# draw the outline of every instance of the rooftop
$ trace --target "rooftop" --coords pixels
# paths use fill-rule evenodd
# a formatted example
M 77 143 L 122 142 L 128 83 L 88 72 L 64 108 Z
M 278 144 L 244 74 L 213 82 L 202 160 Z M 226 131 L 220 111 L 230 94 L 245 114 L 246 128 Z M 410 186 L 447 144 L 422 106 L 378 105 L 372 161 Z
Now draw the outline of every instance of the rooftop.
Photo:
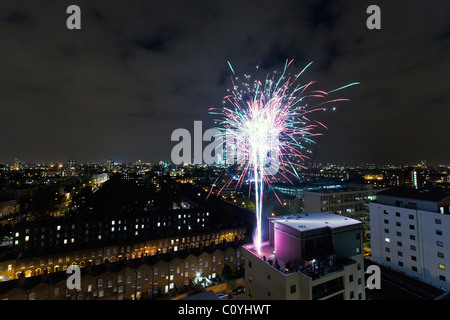
M 334 229 L 348 226 L 361 224 L 361 222 L 357 220 L 344 216 L 336 214 L 321 212 L 316 212 L 312 213 L 301 213 L 293 215 L 281 216 L 268 218 L 271 220 L 302 232 L 322 228 L 328 227 Z
M 441 189 L 437 188 L 423 188 L 419 189 L 411 188 L 395 188 L 393 189 L 386 190 L 378 193 L 378 196 L 385 196 L 403 198 L 419 200 L 437 202 L 442 200 L 445 198 L 450 197 L 450 193 Z

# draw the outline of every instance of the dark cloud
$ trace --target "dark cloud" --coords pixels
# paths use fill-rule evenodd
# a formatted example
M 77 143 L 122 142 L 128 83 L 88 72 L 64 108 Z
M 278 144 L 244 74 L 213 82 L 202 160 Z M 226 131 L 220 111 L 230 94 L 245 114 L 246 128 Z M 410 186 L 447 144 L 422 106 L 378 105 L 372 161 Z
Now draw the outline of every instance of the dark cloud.
M 314 159 L 327 162 L 413 162 L 426 159 L 430 162 L 450 162 L 450 152 L 446 147 L 450 132 L 447 123 L 450 115 L 448 107 L 449 34 L 450 8 L 445 1 L 377 1 L 382 11 L 382 30 L 371 31 L 366 28 L 366 7 L 373 3 L 366 1 L 337 0 L 297 1 L 117 1 L 74 1 L 82 10 L 82 31 L 69 31 L 66 27 L 66 2 L 4 1 L 0 15 L 0 59 L 2 66 L 0 73 L 0 107 L 2 123 L 0 127 L 0 161 L 11 162 L 15 156 L 28 161 L 63 161 L 72 158 L 82 161 L 103 161 L 108 158 L 125 161 L 169 159 L 172 146 L 170 135 L 174 129 L 182 127 L 193 130 L 193 120 L 205 120 L 204 127 L 213 126 L 213 119 L 208 113 L 209 107 L 219 107 L 230 83 L 231 72 L 226 61 L 231 62 L 237 74 L 255 71 L 255 65 L 263 72 L 282 68 L 286 59 L 295 59 L 291 69 L 298 71 L 311 61 L 315 63 L 304 73 L 305 81 L 318 80 L 317 88 L 330 90 L 358 80 L 362 84 L 334 95 L 349 98 L 350 102 L 337 105 L 337 112 L 316 115 L 328 125 Z

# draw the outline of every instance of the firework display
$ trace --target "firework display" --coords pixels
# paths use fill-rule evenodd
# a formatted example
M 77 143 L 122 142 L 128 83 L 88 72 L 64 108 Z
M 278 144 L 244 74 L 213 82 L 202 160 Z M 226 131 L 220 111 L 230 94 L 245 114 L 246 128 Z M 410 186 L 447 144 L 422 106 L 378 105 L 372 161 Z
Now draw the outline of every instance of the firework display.
M 223 147 L 227 151 L 227 164 L 236 163 L 238 168 L 238 174 L 234 180 L 238 187 L 246 179 L 254 184 L 256 225 L 253 241 L 256 249 L 260 253 L 262 234 L 261 227 L 262 223 L 264 184 L 270 185 L 270 181 L 282 179 L 292 183 L 292 179 L 299 179 L 298 170 L 306 169 L 303 164 L 311 150 L 307 147 L 314 143 L 314 137 L 322 134 L 318 129 L 326 127 L 322 122 L 312 119 L 312 113 L 319 111 L 325 111 L 335 103 L 349 100 L 340 98 L 327 100 L 329 94 L 356 84 L 357 82 L 326 92 L 327 91 L 313 89 L 315 81 L 301 83 L 301 76 L 312 63 L 310 63 L 297 74 L 288 73 L 288 69 L 293 60 L 287 61 L 281 74 L 276 71 L 268 74 L 263 81 L 258 79 L 252 80 L 251 75 L 245 74 L 241 80 L 236 74 L 230 62 L 228 64 L 233 74 L 231 78 L 232 87 L 223 101 L 224 105 L 221 109 L 214 108 L 210 109 L 210 113 L 221 116 L 216 120 L 219 125 L 219 129 L 225 138 Z M 226 185 L 232 184 L 231 179 Z

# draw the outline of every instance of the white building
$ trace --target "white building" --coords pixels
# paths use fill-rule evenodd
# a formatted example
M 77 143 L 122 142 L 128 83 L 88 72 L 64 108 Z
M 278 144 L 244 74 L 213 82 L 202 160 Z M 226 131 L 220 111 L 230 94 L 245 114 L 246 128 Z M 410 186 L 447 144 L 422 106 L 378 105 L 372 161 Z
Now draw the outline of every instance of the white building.
M 398 188 L 384 191 L 377 194 L 377 201 L 369 203 L 372 258 L 374 262 L 391 268 L 439 288 L 450 290 L 450 194 L 437 189 Z
M 259 254 L 253 244 L 243 246 L 246 264 L 245 271 L 246 294 L 250 299 L 265 300 L 365 300 L 364 270 L 362 248 L 362 222 L 343 216 L 327 213 L 303 213 L 294 215 L 269 218 L 269 241 L 264 243 Z
M 305 212 L 326 212 L 338 214 L 362 221 L 368 220 L 368 202 L 376 199 L 377 193 L 386 189 L 377 189 L 370 185 L 351 184 L 347 187 L 331 189 L 311 190 L 306 190 L 303 192 L 304 200 L 304 208 Z

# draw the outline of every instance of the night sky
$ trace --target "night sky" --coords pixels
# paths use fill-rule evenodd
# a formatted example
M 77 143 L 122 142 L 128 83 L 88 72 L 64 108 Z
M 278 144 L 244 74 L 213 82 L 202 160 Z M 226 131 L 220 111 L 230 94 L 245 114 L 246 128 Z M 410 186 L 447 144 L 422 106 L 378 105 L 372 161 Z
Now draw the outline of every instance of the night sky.
M 171 1 L 10 1 L 0 0 L 0 162 L 12 162 L 16 156 L 26 162 L 63 161 L 73 158 L 80 162 L 105 162 L 109 158 L 122 162 L 170 160 L 170 152 L 175 143 L 170 140 L 171 132 L 179 127 L 193 131 L 193 120 L 203 120 L 204 129 L 214 127 L 213 118 L 207 111 L 212 107 L 220 107 L 227 88 L 231 88 L 229 60 L 237 74 L 252 72 L 257 65 L 265 73 L 282 68 L 287 58 L 295 61 L 289 69 L 296 73 L 310 62 L 314 62 L 303 76 L 304 81 L 317 80 L 317 89 L 330 90 L 358 80 L 361 84 L 339 92 L 336 97 L 349 98 L 350 102 L 337 104 L 337 111 L 316 116 L 328 126 L 314 155 L 314 161 L 337 163 L 414 163 L 424 160 L 436 164 L 450 164 L 449 88 L 450 60 L 450 8 L 448 0 L 412 1 L 357 1 L 353 0 L 279 1 L 199 1 L 195 0 Z M 66 26 L 66 7 L 76 3 L 81 9 L 81 30 L 68 30 Z M 381 30 L 368 30 L 366 8 L 374 3 L 381 8 Z

